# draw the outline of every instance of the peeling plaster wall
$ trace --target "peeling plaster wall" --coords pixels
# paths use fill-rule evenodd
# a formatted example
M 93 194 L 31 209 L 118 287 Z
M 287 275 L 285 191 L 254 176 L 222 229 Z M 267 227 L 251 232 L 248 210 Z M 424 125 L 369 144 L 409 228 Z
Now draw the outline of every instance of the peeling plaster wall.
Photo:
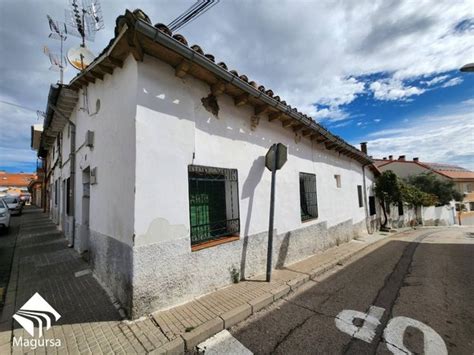
M 134 233 L 135 145 L 135 124 L 137 81 L 137 63 L 130 55 L 124 62 L 123 67 L 114 69 L 113 75 L 105 74 L 104 79 L 88 84 L 87 93 L 89 112 L 84 111 L 85 106 L 82 89 L 79 93 L 79 100 L 71 116 L 76 125 L 76 153 L 75 214 L 76 220 L 75 229 L 75 249 L 81 252 L 88 251 L 90 262 L 94 273 L 102 282 L 127 309 L 131 307 L 132 248 Z M 97 183 L 90 185 L 89 211 L 88 224 L 84 206 L 88 203 L 83 193 L 88 169 L 97 168 Z M 89 129 L 94 132 L 94 144 L 92 148 L 85 145 L 86 133 Z M 96 101 L 100 99 L 100 110 L 96 110 Z
M 266 253 L 271 174 L 264 166 L 264 156 L 272 143 L 281 142 L 288 146 L 288 163 L 277 173 L 275 221 L 277 236 L 275 242 L 275 262 L 280 266 L 300 260 L 337 243 L 349 240 L 358 234 L 366 232 L 365 209 L 358 206 L 357 185 L 362 185 L 362 166 L 353 160 L 323 148 L 282 128 L 278 122 L 269 122 L 264 116 L 252 130 L 253 109 L 249 106 L 235 107 L 231 97 L 224 95 L 218 96 L 219 113 L 217 118 L 203 107 L 201 99 L 209 95 L 209 86 L 190 77 L 176 78 L 173 68 L 146 55 L 144 61 L 138 64 L 136 127 L 136 181 L 134 227 L 135 236 L 133 252 L 133 316 L 139 316 L 144 312 L 177 304 L 231 283 L 229 269 L 234 265 L 246 276 L 264 272 Z M 238 169 L 239 182 L 240 240 L 191 253 L 190 237 L 187 168 L 189 164 Z M 300 215 L 299 172 L 314 173 L 317 177 L 319 215 L 317 219 L 302 223 Z M 371 191 L 373 183 L 372 172 L 367 172 L 367 192 Z M 341 175 L 342 187 L 336 188 L 335 174 Z

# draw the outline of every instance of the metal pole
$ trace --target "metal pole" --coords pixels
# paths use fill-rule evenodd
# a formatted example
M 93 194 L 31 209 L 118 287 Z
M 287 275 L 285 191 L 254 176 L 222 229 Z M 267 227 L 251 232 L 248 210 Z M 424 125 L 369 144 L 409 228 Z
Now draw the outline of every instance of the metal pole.
M 275 193 L 276 172 L 277 168 L 277 160 L 279 152 L 279 148 L 278 144 L 275 144 L 273 150 L 274 148 L 274 159 L 272 172 L 271 189 L 270 211 L 269 222 L 268 242 L 267 255 L 266 282 L 271 282 L 272 258 L 273 237 L 274 215 Z

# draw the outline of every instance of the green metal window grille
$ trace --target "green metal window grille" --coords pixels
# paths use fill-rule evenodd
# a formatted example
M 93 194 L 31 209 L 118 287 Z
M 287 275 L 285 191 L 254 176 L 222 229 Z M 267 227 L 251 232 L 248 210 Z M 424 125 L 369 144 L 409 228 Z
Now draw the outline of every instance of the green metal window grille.
M 236 169 L 229 169 L 189 165 L 188 170 L 189 192 L 191 243 L 193 245 L 225 236 L 236 234 L 240 232 L 238 185 L 238 175 Z
M 361 185 L 357 185 L 358 199 L 359 207 L 363 207 L 363 200 L 362 191 L 362 187 Z
M 301 220 L 303 221 L 316 218 L 318 217 L 317 190 L 316 189 L 316 175 L 312 174 L 304 173 L 299 173 L 300 191 L 300 202 Z

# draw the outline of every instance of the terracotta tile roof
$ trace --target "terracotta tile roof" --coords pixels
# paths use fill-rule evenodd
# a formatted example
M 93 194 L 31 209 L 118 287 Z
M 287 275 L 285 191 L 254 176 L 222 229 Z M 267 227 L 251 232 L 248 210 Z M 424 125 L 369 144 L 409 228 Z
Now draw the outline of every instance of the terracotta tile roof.
M 410 164 L 417 164 L 417 165 L 454 180 L 462 180 L 466 179 L 469 180 L 474 179 L 474 172 L 468 170 L 464 168 L 454 165 L 442 163 L 423 162 L 419 161 L 407 160 L 400 160 L 396 159 L 392 160 L 382 159 L 374 159 L 374 165 L 378 168 L 395 162 L 399 163 Z
M 36 174 L 26 173 L 12 173 L 0 172 L 0 186 L 11 187 L 27 187 L 30 181 L 36 178 Z
M 452 179 L 459 180 L 463 180 L 465 179 L 470 180 L 474 180 L 474 172 L 469 171 L 465 170 L 463 171 L 443 170 L 433 170 Z
M 362 163 L 372 163 L 371 159 L 364 153 L 346 142 L 340 137 L 330 132 L 310 117 L 300 112 L 295 108 L 289 105 L 271 90 L 251 80 L 244 74 L 240 74 L 235 70 L 229 70 L 225 62 L 216 62 L 214 55 L 207 53 L 197 44 L 189 46 L 186 38 L 180 34 L 173 34 L 166 25 L 158 23 L 153 26 L 148 16 L 138 8 L 132 12 L 128 10 L 116 19 L 115 36 L 97 57 L 84 71 L 77 74 L 70 82 L 68 87 L 76 91 L 90 82 L 95 82 L 95 77 L 103 77 L 104 67 L 122 65 L 126 55 L 131 52 L 137 60 L 142 60 L 145 54 L 152 55 L 165 61 L 175 67 L 176 75 L 180 77 L 190 73 L 214 86 L 222 83 L 226 84 L 225 92 L 236 98 L 241 98 L 238 105 L 249 103 L 253 105 L 262 107 L 266 106 L 274 116 L 271 120 L 281 120 L 285 128 L 290 128 L 296 131 L 301 130 L 301 134 L 315 141 L 330 150 L 334 149 L 340 154 L 345 155 Z M 205 71 L 202 59 L 208 64 L 212 63 L 220 69 L 209 76 Z M 123 47 L 119 47 L 122 42 L 128 43 Z M 179 48 L 174 46 L 179 42 Z M 250 90 L 242 87 L 252 88 Z

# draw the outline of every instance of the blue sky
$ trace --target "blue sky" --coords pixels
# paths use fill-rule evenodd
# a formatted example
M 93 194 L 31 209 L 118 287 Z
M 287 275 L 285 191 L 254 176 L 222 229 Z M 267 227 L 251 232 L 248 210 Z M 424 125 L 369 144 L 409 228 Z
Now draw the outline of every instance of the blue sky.
M 465 74 L 458 71 L 461 66 L 474 60 L 474 2 L 470 0 L 459 1 L 437 0 L 415 1 L 390 0 L 330 1 L 251 0 L 245 1 L 223 0 L 204 15 L 179 31 L 193 44 L 197 43 L 208 53 L 214 54 L 217 61 L 224 61 L 228 67 L 271 89 L 285 101 L 312 117 L 338 135 L 357 146 L 362 141 L 368 141 L 369 155 L 376 157 L 406 155 L 408 159 L 418 157 L 423 161 L 453 163 L 474 170 L 474 74 Z M 43 45 L 48 45 L 53 51 L 58 50 L 58 42 L 48 39 L 49 31 L 46 13 L 57 19 L 63 19 L 68 0 L 52 0 L 37 2 L 22 0 L 3 0 L 0 4 L 0 131 L 0 169 L 12 171 L 33 171 L 36 163 L 35 153 L 30 148 L 30 125 L 39 123 L 35 111 L 45 109 L 49 85 L 57 81 L 58 73 L 48 70 L 49 60 L 42 52 Z M 132 8 L 140 8 L 148 14 L 153 23 L 168 23 L 192 4 L 195 0 L 135 0 Z M 96 41 L 87 45 L 93 52 L 99 53 L 113 36 L 115 20 L 131 4 L 124 0 L 102 0 L 105 28 L 97 34 Z M 65 48 L 78 44 L 78 38 L 68 37 Z M 65 75 L 66 83 L 77 73 L 69 67 Z M 21 109 L 5 102 L 30 108 Z

